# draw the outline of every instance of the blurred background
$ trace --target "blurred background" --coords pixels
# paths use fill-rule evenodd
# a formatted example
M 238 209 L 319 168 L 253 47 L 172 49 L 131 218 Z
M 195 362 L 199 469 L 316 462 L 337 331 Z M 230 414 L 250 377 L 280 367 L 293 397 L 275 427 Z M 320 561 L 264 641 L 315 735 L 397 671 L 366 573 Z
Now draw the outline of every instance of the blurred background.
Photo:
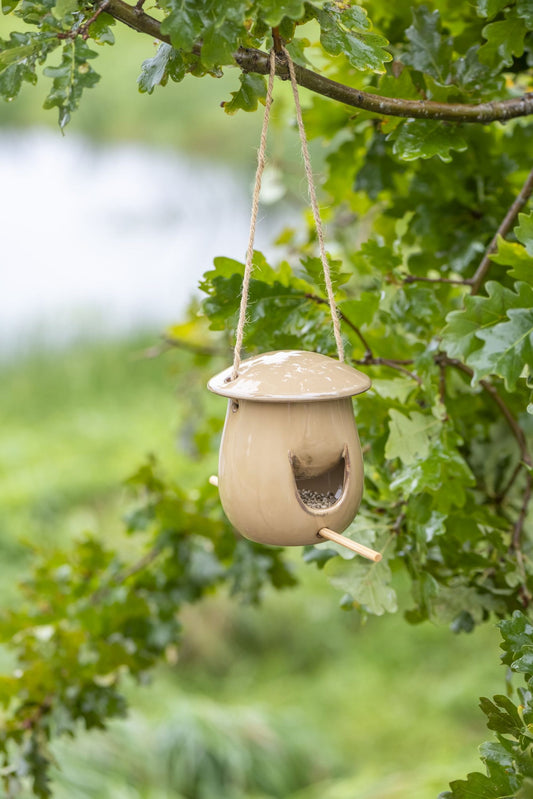
M 206 369 L 192 353 L 174 351 L 152 358 L 163 330 L 184 317 L 199 280 L 217 254 L 242 259 L 246 248 L 251 186 L 262 114 L 226 116 L 219 105 L 237 84 L 237 73 L 221 80 L 189 78 L 149 96 L 137 93 L 136 80 L 142 60 L 155 54 L 154 42 L 117 25 L 117 47 L 104 49 L 97 65 L 103 80 L 88 93 L 63 138 L 53 112 L 41 110 L 44 86 L 27 87 L 16 101 L 0 106 L 0 217 L 2 246 L 0 308 L 0 600 L 4 606 L 17 601 L 17 583 L 31 564 L 32 545 L 64 545 L 88 529 L 118 543 L 128 502 L 122 482 L 150 452 L 157 452 L 165 468 L 189 485 L 206 472 L 182 450 L 180 431 L 208 379 Z M 301 583 L 298 589 L 267 597 L 259 608 L 241 607 L 222 595 L 186 612 L 184 642 L 174 664 L 161 669 L 150 686 L 129 688 L 132 711 L 127 721 L 111 723 L 109 733 L 89 733 L 55 746 L 63 770 L 56 775 L 55 797 L 67 799 L 180 799 L 319 799 L 426 799 L 479 765 L 476 747 L 487 736 L 475 697 L 502 691 L 504 672 L 498 664 L 498 634 L 491 624 L 469 636 L 453 636 L 446 628 L 407 626 L 401 615 L 363 620 L 338 608 L 338 595 L 320 572 L 301 563 L 301 553 L 291 552 Z M 285 192 L 280 174 L 300 171 L 296 145 L 274 125 L 256 248 L 269 252 L 288 215 L 298 225 L 298 203 L 305 203 L 305 188 L 293 179 L 298 191 Z M 201 399 L 222 419 L 225 407 L 214 397 Z M 11 21 L 0 17 L 0 36 L 9 33 Z

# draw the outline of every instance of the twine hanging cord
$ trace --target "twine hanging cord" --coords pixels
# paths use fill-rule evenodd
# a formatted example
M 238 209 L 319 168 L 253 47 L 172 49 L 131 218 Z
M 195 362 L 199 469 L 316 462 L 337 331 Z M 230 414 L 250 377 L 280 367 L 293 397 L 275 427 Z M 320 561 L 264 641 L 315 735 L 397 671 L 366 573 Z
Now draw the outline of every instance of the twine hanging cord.
M 282 43 L 281 47 L 287 61 L 294 100 L 297 120 L 308 187 L 309 196 L 313 213 L 327 294 L 333 326 L 339 361 L 344 362 L 344 348 L 341 334 L 339 314 L 336 306 L 332 284 L 329 264 L 325 250 L 324 235 L 320 213 L 316 195 L 306 134 L 303 122 L 298 89 L 293 62 L 285 46 Z
M 269 76 L 265 107 L 265 111 L 261 133 L 252 204 L 249 239 L 246 256 L 239 315 L 234 353 L 234 359 L 231 380 L 235 380 L 238 375 L 238 371 L 241 361 L 241 352 L 242 348 L 251 274 L 253 265 L 253 250 L 262 177 L 265 165 L 266 144 L 268 127 L 272 102 L 272 96 L 276 65 L 275 60 L 276 56 L 273 48 L 269 55 Z
M 240 365 L 246 315 L 253 262 L 253 250 L 262 177 L 266 159 L 266 141 L 271 109 L 273 88 L 276 66 L 276 54 L 274 48 L 269 53 L 269 77 L 263 123 L 262 127 L 253 195 L 249 239 L 246 256 L 242 290 L 231 380 L 237 379 Z M 325 249 L 324 236 L 314 183 L 306 135 L 303 120 L 293 62 L 285 46 L 281 42 L 281 50 L 287 62 L 294 100 L 308 189 L 317 235 L 326 288 L 339 360 L 344 362 L 344 350 L 341 333 L 339 316 L 334 297 L 329 264 Z

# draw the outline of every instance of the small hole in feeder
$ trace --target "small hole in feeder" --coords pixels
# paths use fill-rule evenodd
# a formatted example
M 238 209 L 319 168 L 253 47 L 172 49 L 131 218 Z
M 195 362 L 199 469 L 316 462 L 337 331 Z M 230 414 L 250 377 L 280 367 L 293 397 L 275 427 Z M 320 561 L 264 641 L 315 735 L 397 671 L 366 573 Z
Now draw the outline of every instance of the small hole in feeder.
M 343 453 L 338 461 L 331 467 L 317 473 L 312 462 L 303 464 L 295 455 L 291 455 L 291 462 L 295 479 L 297 491 L 300 501 L 308 508 L 312 510 L 324 510 L 334 506 L 343 496 L 346 468 L 346 460 Z
M 232 400 L 231 403 L 231 408 L 233 413 L 237 412 L 239 408 L 239 404 L 238 400 Z

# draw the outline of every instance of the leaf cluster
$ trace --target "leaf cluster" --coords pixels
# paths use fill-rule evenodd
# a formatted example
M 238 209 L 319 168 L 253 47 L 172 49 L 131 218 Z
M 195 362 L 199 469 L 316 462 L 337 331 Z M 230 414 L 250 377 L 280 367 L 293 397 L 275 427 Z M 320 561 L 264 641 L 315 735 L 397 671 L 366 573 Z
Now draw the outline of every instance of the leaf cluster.
M 517 689 L 517 701 L 506 695 L 496 695 L 490 700 L 484 697 L 480 699 L 480 706 L 487 719 L 487 727 L 496 733 L 496 741 L 489 741 L 480 746 L 480 756 L 486 768 L 486 773 L 475 772 L 468 774 L 466 780 L 456 780 L 450 784 L 451 790 L 441 794 L 439 799 L 466 799 L 473 796 L 485 799 L 529 799 L 533 788 L 533 627 L 529 618 L 517 610 L 511 617 L 498 624 L 504 641 L 501 645 L 504 650 L 502 661 L 512 673 L 522 675 L 526 684 Z
M 196 602 L 225 583 L 230 593 L 249 603 L 257 602 L 267 583 L 279 588 L 295 585 L 295 579 L 281 552 L 237 538 L 220 509 L 213 489 L 207 486 L 201 497 L 190 498 L 175 485 L 161 479 L 153 459 L 140 468 L 128 483 L 139 499 L 126 518 L 126 531 L 142 540 L 138 562 L 127 565 L 119 555 L 94 537 L 85 537 L 70 551 L 43 555 L 32 576 L 23 585 L 24 602 L 14 610 L 4 613 L 0 621 L 0 639 L 11 647 L 17 659 L 13 675 L 0 678 L 0 752 L 3 759 L 2 778 L 7 796 L 15 795 L 23 778 L 30 778 L 35 796 L 44 798 L 52 795 L 48 774 L 53 759 L 49 749 L 49 740 L 62 735 L 73 736 L 82 724 L 86 729 L 105 728 L 109 719 L 126 715 L 127 706 L 122 687 L 127 676 L 143 683 L 156 663 L 172 658 L 181 638 L 179 611 L 183 604 Z

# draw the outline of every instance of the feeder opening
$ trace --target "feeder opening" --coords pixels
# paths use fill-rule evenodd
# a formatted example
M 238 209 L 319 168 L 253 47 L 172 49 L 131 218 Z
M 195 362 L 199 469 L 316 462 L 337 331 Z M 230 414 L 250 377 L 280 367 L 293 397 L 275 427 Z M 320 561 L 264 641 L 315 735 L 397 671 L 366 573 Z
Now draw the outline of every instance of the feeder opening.
M 346 449 L 341 455 L 337 462 L 330 467 L 321 471 L 314 470 L 312 462 L 303 464 L 296 455 L 291 455 L 291 462 L 298 496 L 303 505 L 312 510 L 322 510 L 330 508 L 340 500 L 344 491 L 346 471 Z

